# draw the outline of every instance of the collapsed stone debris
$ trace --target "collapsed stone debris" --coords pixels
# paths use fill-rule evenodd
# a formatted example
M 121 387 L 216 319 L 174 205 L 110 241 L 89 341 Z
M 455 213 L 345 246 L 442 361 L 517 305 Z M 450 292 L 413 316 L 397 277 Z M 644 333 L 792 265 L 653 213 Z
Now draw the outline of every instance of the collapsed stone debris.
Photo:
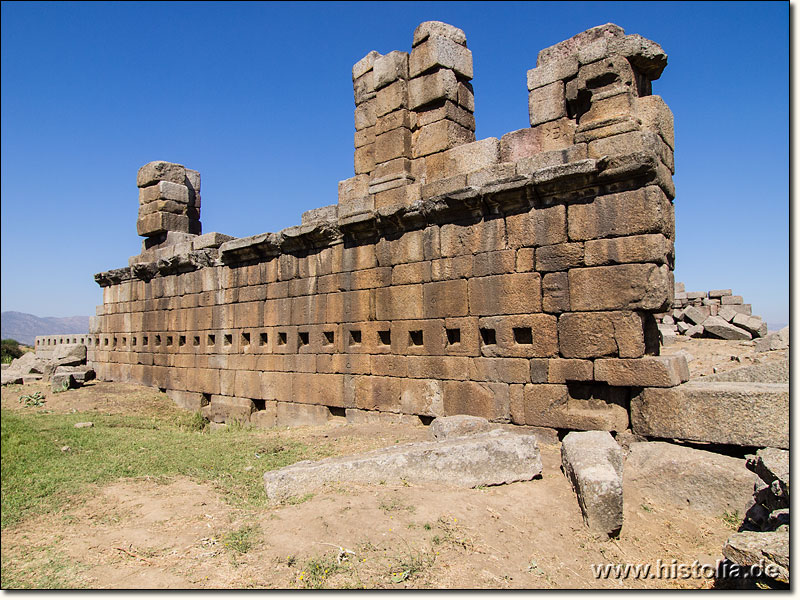
M 78 388 L 86 382 L 94 379 L 96 374 L 93 368 L 87 364 L 87 348 L 85 344 L 79 343 L 69 343 L 69 338 L 66 343 L 53 344 L 52 350 L 46 350 L 47 345 L 39 345 L 42 349 L 32 353 L 26 353 L 21 357 L 13 360 L 9 367 L 2 371 L 2 384 L 27 383 L 44 380 L 52 383 L 52 390 L 57 391 Z M 38 341 L 47 338 L 37 338 Z

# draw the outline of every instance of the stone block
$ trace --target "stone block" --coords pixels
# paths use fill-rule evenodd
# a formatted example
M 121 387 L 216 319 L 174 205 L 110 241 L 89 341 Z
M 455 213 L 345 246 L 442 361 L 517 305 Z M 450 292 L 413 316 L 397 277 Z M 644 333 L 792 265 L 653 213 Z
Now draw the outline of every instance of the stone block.
M 474 131 L 467 129 L 457 123 L 447 119 L 443 119 L 421 128 L 413 132 L 412 137 L 413 158 L 418 158 L 453 148 L 457 146 L 475 141 Z
M 374 62 L 382 56 L 375 50 L 371 51 L 354 65 L 352 69 L 352 79 L 354 81 L 368 72 L 373 70 Z
M 541 473 L 541 461 L 535 435 L 520 435 L 504 431 L 491 431 L 486 433 L 440 441 L 420 442 L 384 448 L 356 456 L 331 458 L 315 462 L 306 461 L 264 474 L 264 481 L 268 497 L 273 500 L 282 500 L 318 489 L 328 482 L 342 481 L 375 484 L 385 481 L 394 483 L 409 482 L 416 484 L 443 484 L 466 488 L 506 483 L 531 479 Z
M 652 340 L 648 340 L 646 317 L 640 313 L 622 311 L 620 312 L 602 312 L 568 313 L 560 315 L 558 324 L 560 353 L 566 358 L 597 358 L 607 356 L 620 356 L 624 358 L 639 358 L 653 345 Z
M 597 359 L 594 363 L 594 378 L 598 381 L 603 381 L 613 386 L 640 387 L 673 387 L 689 380 L 689 368 L 686 359 L 683 355 L 670 355 L 668 356 L 650 356 L 632 359 Z
M 404 80 L 397 80 L 377 92 L 375 110 L 376 116 L 378 123 L 383 116 L 398 110 L 408 108 L 408 83 Z
M 563 243 L 567 241 L 566 228 L 567 209 L 563 204 L 544 208 L 535 208 L 527 212 L 506 216 L 506 223 L 509 247 L 536 247 Z
M 368 127 L 354 132 L 354 148 L 358 148 L 370 144 L 374 143 L 378 127 L 376 125 Z
M 530 382 L 535 383 L 547 383 L 556 384 L 577 381 L 590 381 L 594 380 L 593 369 L 593 362 L 589 360 L 562 358 L 535 358 L 530 360 Z
M 502 218 L 492 218 L 487 216 L 485 220 L 474 223 L 447 223 L 442 226 L 440 232 L 440 242 L 441 256 L 446 257 L 465 255 L 470 255 L 474 253 L 492 252 L 504 249 L 506 245 L 505 234 L 505 225 Z
M 540 124 L 536 126 L 507 133 L 501 139 L 501 156 L 500 160 L 504 162 L 508 161 L 515 162 L 521 159 L 538 155 L 547 152 L 560 152 L 572 147 L 575 130 L 575 121 L 565 117 L 560 119 Z M 584 155 L 560 162 L 567 162 L 588 157 Z M 537 167 L 550 166 L 548 163 Z
M 375 315 L 378 320 L 419 319 L 424 317 L 423 289 L 422 285 L 395 286 L 388 288 L 380 288 L 375 291 Z
M 720 298 L 724 296 L 732 296 L 732 289 L 718 289 L 716 290 L 711 290 L 707 293 L 709 298 Z
M 186 179 L 186 170 L 184 166 L 179 164 L 162 161 L 152 161 L 141 167 L 137 174 L 137 187 L 142 188 L 153 185 L 160 181 L 165 181 L 183 185 Z
M 671 111 L 661 97 L 656 95 L 642 96 L 635 99 L 635 115 L 641 122 L 642 128 L 657 133 L 668 146 L 674 150 L 674 119 Z
M 576 494 L 587 527 L 612 537 L 617 537 L 623 525 L 623 450 L 606 431 L 569 432 L 562 442 L 561 454 L 563 471 L 571 483 Z
M 446 355 L 476 356 L 480 355 L 478 319 L 474 317 L 463 317 L 459 318 L 447 318 L 444 322 L 445 327 L 444 350 Z
M 376 163 L 382 163 L 396 158 L 409 157 L 411 154 L 411 130 L 401 127 L 382 134 L 376 137 L 374 152 L 374 159 Z
M 437 36 L 432 36 L 425 41 L 414 47 L 409 58 L 409 75 L 413 78 L 438 68 L 450 69 L 465 79 L 473 79 L 473 69 L 472 54 L 465 46 L 445 37 Z
M 649 264 L 631 264 L 569 270 L 570 303 L 572 311 L 587 311 L 629 309 L 638 309 L 657 311 L 665 309 L 671 300 L 671 272 L 667 265 L 658 266 Z
M 412 45 L 415 47 L 431 37 L 444 37 L 462 46 L 466 46 L 466 36 L 462 30 L 444 22 L 436 21 L 427 21 L 420 24 L 414 31 Z
M 730 323 L 746 330 L 754 337 L 764 337 L 767 333 L 767 327 L 760 317 L 746 315 L 741 313 L 737 313 L 730 322 Z
M 354 113 L 354 119 L 355 129 L 358 131 L 375 126 L 377 122 L 377 116 L 376 112 L 377 106 L 377 99 L 371 99 L 357 106 Z
M 719 517 L 727 512 L 733 514 L 741 511 L 752 497 L 754 477 L 747 469 L 743 459 L 713 452 L 665 442 L 652 442 L 642 441 L 630 444 L 630 451 L 625 464 L 625 484 L 642 492 L 655 501 L 663 501 L 677 507 L 688 507 L 712 517 Z
M 702 325 L 706 319 L 710 317 L 710 310 L 708 307 L 696 306 L 688 306 L 683 313 L 683 318 L 688 321 L 697 325 Z
M 731 305 L 726 305 L 738 313 L 748 315 L 752 315 L 752 304 L 733 304 Z
M 541 67 L 551 62 L 561 60 L 567 57 L 577 54 L 579 50 L 597 41 L 609 39 L 619 39 L 624 38 L 625 34 L 624 29 L 612 23 L 591 28 L 554 45 L 539 51 L 537 59 L 537 66 Z
M 420 379 L 452 380 L 463 381 L 467 379 L 469 375 L 469 364 L 471 359 L 466 357 L 450 356 L 408 356 L 406 359 L 409 377 Z
M 388 412 L 432 416 L 439 416 L 444 415 L 442 381 L 430 379 L 411 379 L 395 377 L 360 376 L 355 378 L 353 389 L 357 408 L 367 410 L 380 410 Z
M 558 352 L 557 320 L 555 316 L 544 314 L 528 314 L 522 315 L 491 317 L 484 317 L 479 320 L 479 326 L 482 332 L 492 332 L 487 334 L 493 343 L 484 340 L 481 347 L 481 355 L 486 356 L 525 357 L 541 357 L 556 356 Z
M 585 241 L 585 266 L 594 266 L 611 264 L 638 263 L 671 264 L 674 252 L 673 243 L 662 234 L 647 234 L 641 235 Z
M 508 422 L 509 418 L 509 394 L 508 385 L 501 383 L 497 383 L 466 381 L 443 381 L 443 395 L 444 413 L 448 415 L 463 414 L 482 417 L 491 421 Z
M 541 276 L 537 273 L 517 273 L 511 274 L 474 278 L 468 281 L 469 305 L 470 315 L 477 316 L 528 313 L 534 313 L 541 312 L 542 306 L 541 283 Z
M 584 244 L 579 242 L 565 243 L 539 247 L 536 252 L 536 271 L 543 272 L 563 271 L 575 267 L 579 267 L 584 265 Z
M 468 287 L 465 279 L 447 281 L 431 282 L 423 285 L 423 313 L 425 318 L 459 317 L 468 315 Z
M 742 296 L 727 295 L 720 298 L 722 305 L 739 305 L 743 304 L 743 300 Z
M 483 252 L 473 255 L 473 266 L 472 273 L 474 277 L 481 277 L 489 275 L 496 275 L 518 271 L 529 271 L 534 269 L 516 269 L 517 253 L 513 250 L 499 250 L 497 251 Z
M 631 416 L 633 432 L 646 436 L 758 447 L 789 448 L 789 423 L 787 418 L 789 407 L 789 385 L 780 383 L 706 382 L 699 380 L 686 383 L 673 388 L 647 388 L 631 400 Z
M 528 360 L 521 358 L 472 358 L 469 364 L 469 379 L 473 381 L 484 382 L 517 383 L 526 383 L 530 382 L 530 370 Z
M 702 324 L 706 333 L 721 339 L 734 340 L 748 340 L 753 338 L 752 334 L 746 329 L 727 322 L 722 318 L 718 316 L 709 316 Z
M 531 127 L 547 122 L 566 117 L 566 104 L 564 84 L 560 81 L 555 82 L 533 90 L 529 92 L 529 114 Z
M 549 313 L 558 313 L 570 311 L 569 288 L 569 284 L 568 273 L 549 273 L 545 274 L 542 280 L 542 311 Z
M 354 156 L 354 168 L 357 175 L 370 173 L 375 168 L 375 144 L 373 143 L 355 149 Z
M 389 85 L 399 79 L 402 80 L 408 79 L 408 53 L 399 51 L 393 51 L 385 55 L 377 57 L 374 62 L 373 67 L 375 82 L 375 88 L 378 90 Z
M 367 196 L 367 190 L 369 183 L 369 175 L 362 174 L 339 182 L 338 185 L 338 200 L 340 204 L 350 202 Z
M 312 374 L 299 372 L 292 374 L 292 401 L 302 404 L 310 404 L 340 407 L 346 407 L 344 388 L 344 374 L 326 374 L 316 373 Z
M 145 215 L 137 220 L 137 234 L 143 237 L 150 237 L 171 231 L 191 233 L 201 233 L 200 222 L 196 220 L 192 220 L 188 216 L 162 212 L 155 212 Z
M 578 59 L 574 56 L 568 56 L 558 60 L 552 61 L 542 66 L 527 71 L 527 89 L 530 91 L 534 89 L 548 85 L 557 81 L 570 78 L 577 74 L 579 66 Z
M 201 393 L 192 392 L 177 390 L 167 390 L 166 394 L 178 407 L 192 411 L 200 411 L 202 407 L 208 404 L 208 399 Z
M 251 416 L 250 423 L 252 427 L 262 429 L 269 429 L 277 426 L 277 403 L 275 402 L 269 401 L 265 403 L 265 408 L 252 413 Z
M 444 417 L 438 417 L 431 422 L 429 430 L 434 440 L 444 440 L 473 435 L 477 433 L 482 433 L 488 431 L 497 427 L 484 418 L 467 415 L 455 415 Z
M 458 102 L 458 82 L 455 73 L 447 68 L 436 72 L 411 79 L 408 83 L 409 108 L 414 110 L 437 101 L 449 100 L 453 102 Z
M 486 168 L 497 163 L 499 159 L 499 140 L 494 137 L 464 144 L 443 152 L 429 156 L 426 160 L 426 180 L 429 182 L 458 174 L 466 174 Z
M 567 221 L 570 240 L 577 241 L 651 233 L 661 233 L 672 240 L 674 233 L 674 213 L 669 200 L 658 187 L 649 186 L 641 189 L 598 197 L 590 204 L 573 204 L 568 207 Z M 625 215 L 625 219 L 618 216 Z
M 516 165 L 510 161 L 504 163 L 500 163 L 472 172 L 467 175 L 467 185 L 473 187 L 480 187 L 515 178 L 516 170 Z
M 531 425 L 563 429 L 586 430 L 623 431 L 628 428 L 627 391 L 602 385 L 573 383 L 567 385 L 549 384 L 525 384 L 522 397 L 512 397 L 511 414 L 512 422 L 521 425 Z
M 255 410 L 252 400 L 245 398 L 234 397 L 218 395 L 212 395 L 210 399 L 210 403 L 202 408 L 203 413 L 210 421 L 218 423 L 228 423 L 234 421 L 239 421 L 245 423 L 249 422 L 251 413 Z
M 473 131 L 475 130 L 475 122 L 474 115 L 470 112 L 461 107 L 454 101 L 447 100 L 442 105 L 436 104 L 421 108 L 415 113 L 417 122 L 415 127 L 420 128 L 441 120 L 446 119 L 454 122 L 466 129 Z
M 316 426 L 325 425 L 330 418 L 331 414 L 329 409 L 325 406 L 306 404 L 299 404 L 292 402 L 278 402 L 276 408 L 276 425 L 280 427 Z
M 725 558 L 744 569 L 760 569 L 763 574 L 785 584 L 789 584 L 790 557 L 790 537 L 788 528 L 772 531 L 743 531 L 732 534 L 723 547 L 722 551 Z
M 357 79 L 353 83 L 355 104 L 358 105 L 375 97 L 376 93 L 375 86 L 374 73 L 373 71 L 369 71 Z
M 172 181 L 159 181 L 154 184 L 144 188 L 140 188 L 139 195 L 140 211 L 144 205 L 159 201 L 170 201 L 179 205 L 185 210 L 189 203 L 189 190 L 185 185 L 171 182 Z

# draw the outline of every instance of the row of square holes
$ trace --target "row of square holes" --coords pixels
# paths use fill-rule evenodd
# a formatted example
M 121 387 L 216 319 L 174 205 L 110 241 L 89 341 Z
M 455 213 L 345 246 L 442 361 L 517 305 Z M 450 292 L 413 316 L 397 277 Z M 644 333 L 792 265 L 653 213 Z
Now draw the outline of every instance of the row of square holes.
M 515 343 L 522 345 L 529 345 L 533 344 L 531 328 L 515 327 L 513 333 Z M 495 330 L 490 328 L 480 328 L 481 342 L 485 345 L 493 345 L 497 344 Z M 461 342 L 460 328 L 446 328 L 448 345 L 457 345 Z M 409 346 L 424 346 L 424 339 L 422 330 L 409 331 Z M 362 341 L 362 332 L 358 330 L 350 330 L 348 346 L 359 346 Z M 378 331 L 378 340 L 380 345 L 391 346 L 391 332 L 387 330 Z M 335 331 L 323 331 L 323 346 L 330 346 L 334 344 L 335 338 Z M 298 347 L 309 345 L 309 332 L 298 332 Z M 287 332 L 278 331 L 277 346 L 287 345 Z M 252 343 L 250 333 L 242 332 L 241 342 L 243 346 L 248 346 Z M 259 335 L 259 345 L 263 346 L 268 344 L 268 334 L 262 331 Z M 223 334 L 223 346 L 231 346 L 233 339 L 232 334 Z M 212 346 L 216 344 L 216 334 L 208 334 L 207 345 Z M 187 342 L 187 336 L 181 334 L 178 339 L 178 346 L 185 346 Z M 172 346 L 175 338 L 169 334 L 166 338 L 166 346 Z M 200 336 L 196 334 L 193 338 L 193 346 L 200 346 Z M 161 335 L 155 335 L 155 345 L 159 347 L 162 343 Z M 142 336 L 142 344 L 146 346 L 149 340 L 148 336 Z M 122 337 L 122 346 L 127 345 L 127 337 Z M 133 346 L 137 346 L 137 337 L 132 337 Z M 113 346 L 117 346 L 117 338 L 113 337 Z M 105 346 L 109 345 L 109 339 L 105 337 Z

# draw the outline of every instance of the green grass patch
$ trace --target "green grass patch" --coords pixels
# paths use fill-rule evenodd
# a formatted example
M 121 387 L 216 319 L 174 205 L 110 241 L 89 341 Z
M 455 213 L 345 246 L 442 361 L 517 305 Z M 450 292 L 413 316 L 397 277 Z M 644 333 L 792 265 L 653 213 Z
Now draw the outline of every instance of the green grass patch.
M 261 532 L 259 525 L 243 525 L 242 527 L 225 535 L 223 542 L 224 546 L 239 554 L 245 554 L 257 544 L 260 538 Z
M 1 453 L 2 529 L 30 516 L 56 511 L 74 498 L 90 493 L 92 484 L 102 485 L 121 478 L 186 476 L 200 482 L 212 482 L 221 490 L 230 504 L 258 508 L 268 504 L 261 477 L 262 473 L 302 460 L 323 457 L 328 449 L 323 447 L 311 448 L 271 432 L 244 428 L 230 428 L 209 434 L 204 428 L 202 419 L 189 413 L 169 411 L 159 416 L 106 415 L 95 413 L 51 414 L 4 410 L 0 422 L 2 448 Z M 93 421 L 93 428 L 75 429 L 74 424 L 81 421 Z

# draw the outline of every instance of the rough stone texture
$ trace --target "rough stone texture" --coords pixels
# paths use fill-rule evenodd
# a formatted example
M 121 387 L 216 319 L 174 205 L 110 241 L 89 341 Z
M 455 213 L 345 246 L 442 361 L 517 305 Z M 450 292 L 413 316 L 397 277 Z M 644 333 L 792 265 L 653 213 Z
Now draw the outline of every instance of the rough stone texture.
M 604 431 L 571 432 L 562 440 L 562 467 L 575 490 L 585 523 L 591 529 L 615 538 L 619 533 L 623 524 L 623 455 L 622 450 L 609 433 Z
M 790 456 L 788 451 L 775 448 L 764 448 L 757 451 L 756 455 L 747 461 L 747 467 L 760 477 L 765 483 L 770 484 L 778 480 L 788 496 L 790 488 L 790 467 L 789 460 Z
M 747 468 L 744 460 L 712 452 L 664 442 L 636 442 L 631 444 L 625 466 L 625 485 L 630 485 L 649 497 L 681 507 L 691 508 L 717 518 L 726 512 L 733 513 L 742 511 L 752 493 L 754 476 Z
M 492 431 L 487 433 L 441 441 L 405 444 L 381 449 L 356 456 L 331 458 L 315 462 L 303 461 L 282 469 L 265 473 L 264 479 L 267 495 L 272 500 L 280 500 L 312 491 L 329 482 L 354 482 L 369 483 L 406 481 L 419 484 L 434 483 L 465 487 L 476 487 L 482 485 L 494 485 L 529 480 L 542 473 L 542 465 L 535 436 L 515 434 L 503 431 Z
M 646 357 L 634 359 L 599 359 L 594 362 L 594 378 L 599 381 L 604 381 L 613 386 L 634 386 L 668 388 L 676 386 L 689 380 L 689 370 L 687 361 L 682 355 Z
M 411 52 L 370 53 L 354 65 L 354 176 L 338 183 L 338 203 L 305 212 L 296 226 L 237 239 L 200 234 L 200 173 L 172 163 L 154 163 L 142 168 L 139 232 L 148 238 L 126 267 L 96 274 L 104 295 L 87 342 L 91 361 L 101 379 L 136 382 L 164 389 L 218 421 L 232 417 L 264 427 L 326 423 L 335 418 L 402 420 L 465 414 L 527 426 L 620 431 L 627 429 L 630 397 L 645 385 L 669 385 L 683 380 L 679 369 L 653 369 L 674 359 L 594 365 L 594 359 L 640 359 L 658 354 L 658 332 L 653 313 L 668 312 L 673 301 L 674 188 L 672 182 L 674 139 L 671 114 L 661 100 L 647 99 L 666 59 L 658 45 L 608 24 L 544 51 L 528 79 L 534 126 L 496 138 L 476 140 L 471 56 L 461 29 L 431 21 L 417 28 Z M 731 311 L 746 314 L 745 305 L 731 304 Z
M 699 441 L 747 446 L 789 448 L 789 385 L 777 383 L 706 382 L 699 380 L 668 389 L 648 388 L 631 400 L 631 424 L 634 432 L 645 436 Z
M 723 319 L 717 316 L 710 316 L 702 322 L 702 324 L 705 332 L 722 339 L 733 340 L 747 340 L 752 339 L 752 335 L 747 331 L 741 328 L 727 322 Z
M 783 360 L 775 360 L 741 367 L 720 373 L 707 375 L 698 379 L 698 381 L 713 382 L 742 382 L 765 383 L 784 383 L 788 384 L 790 380 L 789 358 L 787 354 Z
M 454 415 L 446 417 L 438 417 L 431 422 L 430 427 L 431 434 L 435 440 L 441 440 L 472 435 L 472 434 L 485 432 L 497 427 L 484 418 L 467 415 Z
M 723 555 L 732 562 L 744 566 L 750 566 L 763 564 L 767 575 L 779 581 L 789 584 L 789 529 L 782 531 L 759 532 L 745 531 L 733 534 L 723 547 Z

